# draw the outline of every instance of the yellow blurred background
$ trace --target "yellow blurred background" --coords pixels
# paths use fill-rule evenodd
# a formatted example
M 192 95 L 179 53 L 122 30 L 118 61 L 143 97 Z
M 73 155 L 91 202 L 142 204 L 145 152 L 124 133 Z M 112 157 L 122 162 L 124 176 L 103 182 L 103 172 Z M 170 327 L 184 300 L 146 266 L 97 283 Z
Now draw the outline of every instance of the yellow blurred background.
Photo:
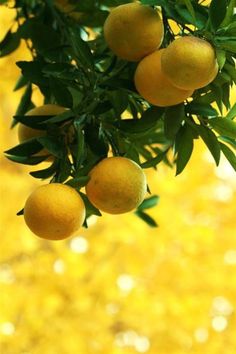
M 1 194 L 0 213 L 1 217 L 0 250 L 0 354 L 133 354 L 137 353 L 160 354 L 236 354 L 236 319 L 235 315 L 236 299 L 236 192 L 235 174 L 227 161 L 222 158 L 220 166 L 216 168 L 210 155 L 201 142 L 197 142 L 190 164 L 180 176 L 174 178 L 174 170 L 161 165 L 156 172 L 148 170 L 148 181 L 153 193 L 161 196 L 160 204 L 150 212 L 160 225 L 157 229 L 149 228 L 133 214 L 114 216 L 104 215 L 100 219 L 92 218 L 89 229 L 81 229 L 77 236 L 61 242 L 47 242 L 36 237 L 26 227 L 22 217 L 17 217 L 15 213 L 22 208 L 29 193 L 38 185 L 44 182 L 32 178 L 29 173 L 32 168 L 12 163 L 5 158 L 2 152 L 17 143 L 16 130 L 10 130 L 10 125 L 22 92 L 12 92 L 14 84 L 20 73 L 14 62 L 30 59 L 23 45 L 13 54 L 0 60 L 0 103 Z M 0 6 L 0 40 L 10 26 L 14 12 Z M 40 95 L 35 91 L 35 104 L 42 103 Z M 231 101 L 236 99 L 235 91 Z

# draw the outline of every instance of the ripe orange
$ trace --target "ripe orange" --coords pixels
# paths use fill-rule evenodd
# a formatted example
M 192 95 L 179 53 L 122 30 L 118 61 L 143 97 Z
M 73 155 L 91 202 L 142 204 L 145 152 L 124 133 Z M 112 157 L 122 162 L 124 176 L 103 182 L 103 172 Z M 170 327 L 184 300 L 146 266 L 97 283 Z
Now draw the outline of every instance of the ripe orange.
M 155 50 L 160 47 L 163 39 L 164 29 L 162 21 L 157 11 L 148 6 L 137 3 L 126 3 L 128 4 L 120 5 L 112 10 L 106 20 L 104 26 L 104 37 L 110 49 L 120 58 L 130 61 L 138 61 Z
M 161 57 L 165 49 L 161 49 L 147 56 L 141 60 L 137 67 L 134 78 L 135 85 L 137 90 L 141 96 L 151 104 L 164 107 L 179 104 L 192 95 L 193 90 L 183 90 L 178 88 L 174 86 L 167 77 L 163 74 L 161 67 Z
M 57 115 L 64 112 L 66 110 L 65 108 L 58 105 L 51 104 L 47 104 L 37 107 L 36 107 L 27 112 L 25 115 L 31 117 L 28 119 L 33 119 L 34 116 L 45 115 Z M 43 130 L 34 129 L 25 125 L 19 122 L 18 127 L 18 138 L 20 143 L 22 143 L 30 139 L 39 137 L 43 136 L 47 133 Z M 44 155 L 48 155 L 49 153 L 46 149 L 42 149 L 37 155 L 44 156 Z
M 218 71 L 218 66 L 214 49 L 208 41 L 192 36 L 184 36 L 176 39 L 166 48 L 162 55 L 161 61 L 162 69 L 165 74 L 174 85 L 179 88 L 189 90 L 194 90 L 205 86 L 215 79 Z
M 51 183 L 53 184 L 44 185 L 39 187 L 30 195 L 26 201 L 24 209 L 24 218 L 27 225 L 33 233 L 42 238 L 52 240 L 62 240 L 74 234 L 83 224 L 85 217 L 85 207 L 82 199 L 76 190 L 69 186 L 58 183 Z
M 90 172 L 90 179 L 86 186 L 86 193 L 88 198 L 93 205 L 102 211 L 112 214 L 119 214 L 128 212 L 138 207 L 144 198 L 147 190 L 146 177 L 143 171 L 139 165 L 130 159 L 123 157 L 108 157 L 99 162 Z

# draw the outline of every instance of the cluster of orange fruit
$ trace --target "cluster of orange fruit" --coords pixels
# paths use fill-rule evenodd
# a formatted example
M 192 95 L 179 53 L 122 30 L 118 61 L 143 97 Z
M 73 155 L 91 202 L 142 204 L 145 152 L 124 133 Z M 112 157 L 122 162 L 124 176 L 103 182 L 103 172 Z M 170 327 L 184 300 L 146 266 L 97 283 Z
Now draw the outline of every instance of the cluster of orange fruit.
M 164 28 L 162 20 L 158 12 L 149 6 L 136 2 L 118 6 L 111 11 L 104 24 L 104 37 L 111 50 L 119 57 L 126 60 L 139 62 L 134 77 L 135 86 L 140 95 L 151 104 L 159 106 L 171 106 L 182 102 L 192 95 L 193 91 L 210 83 L 217 76 L 218 66 L 213 48 L 206 40 L 190 36 L 176 38 L 166 49 L 159 49 L 162 43 L 164 34 Z M 85 188 L 86 195 L 91 203 L 100 210 L 112 214 L 118 214 L 128 212 L 138 207 L 143 200 L 147 190 L 146 177 L 141 167 L 133 161 L 124 157 L 107 157 L 100 161 L 89 173 L 90 178 Z M 38 187 L 28 198 L 24 208 L 24 216 L 26 224 L 35 234 L 43 238 L 55 240 L 72 236 L 84 222 L 86 214 L 85 205 L 79 193 L 73 188 L 68 185 L 59 183 L 52 183 Z M 49 104 L 30 110 L 26 115 L 30 117 L 42 115 L 58 115 L 65 111 L 64 107 Z M 18 134 L 20 143 L 32 138 L 44 135 L 45 131 L 33 129 L 20 123 L 18 127 Z M 47 150 L 41 149 L 40 155 L 50 155 Z M 59 4 L 64 6 L 68 1 L 60 0 Z
M 122 59 L 130 61 L 139 61 L 134 77 L 135 86 L 140 95 L 151 104 L 164 107 L 179 104 L 192 95 L 195 90 L 205 86 L 214 80 L 218 72 L 218 66 L 214 49 L 210 43 L 203 39 L 190 35 L 177 38 L 171 42 L 167 48 L 159 49 L 162 43 L 164 34 L 164 28 L 162 20 L 158 12 L 151 7 L 137 2 L 121 5 L 113 9 L 106 20 L 104 26 L 104 36 L 108 46 L 115 55 Z
M 32 192 L 26 201 L 24 209 L 24 218 L 27 225 L 33 233 L 42 238 L 53 240 L 61 240 L 73 235 L 81 227 L 84 222 L 86 214 L 85 206 L 83 200 L 80 195 L 75 189 L 68 185 L 60 183 L 50 183 L 52 184 L 42 185 Z M 119 214 L 128 212 L 138 207 L 143 200 L 147 190 L 146 176 L 140 166 L 128 158 L 118 156 L 105 158 L 92 168 L 89 174 L 90 179 L 85 187 L 86 194 L 90 202 L 97 208 L 102 211 L 112 214 Z M 32 120 L 34 116 L 45 115 L 57 115 L 64 112 L 66 108 L 56 105 L 49 104 L 34 108 L 25 114 Z M 18 127 L 18 136 L 20 144 L 27 141 L 27 140 L 45 135 L 45 131 L 31 128 L 19 122 Z M 37 154 L 41 156 L 50 155 L 49 151 L 43 149 Z

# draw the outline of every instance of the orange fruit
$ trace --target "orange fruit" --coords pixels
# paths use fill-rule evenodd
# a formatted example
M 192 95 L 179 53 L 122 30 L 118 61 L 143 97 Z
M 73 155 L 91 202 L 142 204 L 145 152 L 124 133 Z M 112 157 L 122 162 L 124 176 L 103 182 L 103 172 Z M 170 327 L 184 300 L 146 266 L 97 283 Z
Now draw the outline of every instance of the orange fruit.
M 175 39 L 163 52 L 161 62 L 163 72 L 176 87 L 187 90 L 194 90 L 205 86 L 214 80 L 218 72 L 218 66 L 214 49 L 210 43 L 205 40 L 192 36 L 186 36 Z
M 149 6 L 138 4 L 140 3 L 126 3 L 128 4 L 121 5 L 112 9 L 104 24 L 104 36 L 108 46 L 118 57 L 130 61 L 138 61 L 155 50 L 160 47 L 163 39 L 164 29 L 162 21 L 157 11 Z
M 128 212 L 138 207 L 144 198 L 147 190 L 146 177 L 143 171 L 139 165 L 130 159 L 123 157 L 109 157 L 100 161 L 89 173 L 90 179 L 86 186 L 86 193 L 88 198 L 93 205 L 102 211 L 112 214 L 119 214 Z
M 44 185 L 39 187 L 30 195 L 26 201 L 24 209 L 24 218 L 27 225 L 33 233 L 42 238 L 52 240 L 61 240 L 71 236 L 82 226 L 85 218 L 85 207 L 82 199 L 76 190 L 69 186 L 58 183 L 51 183 L 53 184 Z
M 193 94 L 193 90 L 183 90 L 178 88 L 174 86 L 162 71 L 161 64 L 161 57 L 165 49 L 161 49 L 152 53 L 141 60 L 136 69 L 134 80 L 136 88 L 139 93 L 145 100 L 154 105 L 163 107 L 170 106 L 178 104 L 182 102 Z

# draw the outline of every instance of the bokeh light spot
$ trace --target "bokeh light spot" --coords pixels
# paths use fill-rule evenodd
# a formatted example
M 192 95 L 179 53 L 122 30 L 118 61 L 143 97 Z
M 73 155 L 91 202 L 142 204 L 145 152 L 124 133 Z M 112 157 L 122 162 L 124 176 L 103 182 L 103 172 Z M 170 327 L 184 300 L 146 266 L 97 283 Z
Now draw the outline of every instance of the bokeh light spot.
M 70 242 L 70 248 L 72 251 L 72 252 L 80 254 L 86 253 L 88 251 L 89 245 L 88 241 L 83 237 L 82 236 L 78 236 L 73 238 L 72 238 Z
M 194 333 L 195 340 L 200 343 L 204 343 L 208 340 L 209 334 L 207 329 L 202 327 L 200 327 L 196 329 Z
M 148 351 L 150 347 L 150 342 L 148 338 L 144 336 L 139 336 L 135 339 L 134 346 L 137 352 L 142 353 L 144 353 Z
M 15 327 L 13 323 L 9 322 L 3 322 L 5 323 L 0 324 L 0 333 L 2 333 L 4 335 L 8 336 L 13 335 L 15 331 Z
M 220 315 L 227 316 L 231 315 L 234 309 L 231 303 L 226 298 L 222 296 L 219 296 L 213 299 L 212 308 L 212 315 Z
M 212 328 L 217 332 L 223 332 L 227 327 L 228 323 L 227 319 L 223 316 L 219 315 L 220 316 L 215 316 L 212 320 Z
M 224 263 L 230 265 L 236 265 L 236 250 L 232 249 L 228 250 L 227 250 L 224 255 Z
M 58 259 L 54 262 L 53 266 L 54 272 L 58 274 L 63 274 L 65 271 L 65 265 L 63 260 L 62 259 Z
M 1 283 L 10 284 L 14 282 L 15 280 L 15 276 L 10 265 L 6 264 L 4 264 L 0 266 L 0 281 Z
M 123 291 L 128 293 L 129 292 L 135 287 L 135 280 L 130 275 L 126 274 L 121 274 L 117 279 L 117 284 L 119 288 Z

